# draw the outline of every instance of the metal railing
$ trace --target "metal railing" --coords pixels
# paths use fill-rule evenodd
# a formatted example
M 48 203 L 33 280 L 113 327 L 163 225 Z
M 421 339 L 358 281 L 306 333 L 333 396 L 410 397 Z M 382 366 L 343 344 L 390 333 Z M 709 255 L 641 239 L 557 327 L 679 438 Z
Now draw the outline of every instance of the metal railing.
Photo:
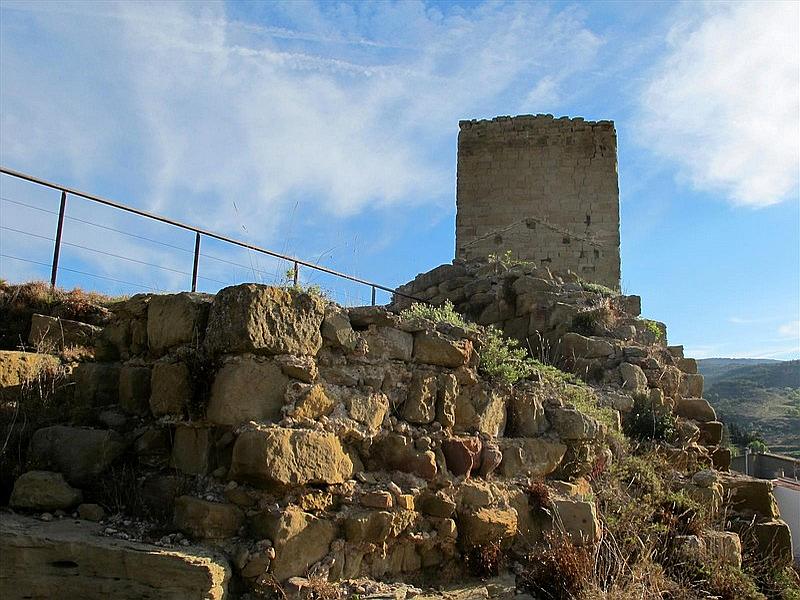
M 285 261 L 292 264 L 291 274 L 295 287 L 299 284 L 300 266 L 371 288 L 371 304 L 376 305 L 376 292 L 380 290 L 401 297 L 420 302 L 426 301 L 380 284 L 338 271 L 291 256 L 283 254 L 217 233 L 129 206 L 112 200 L 84 192 L 35 177 L 31 175 L 0 166 L 1 174 L 42 186 L 60 192 L 60 203 L 51 269 L 50 285 L 56 287 L 64 224 L 68 196 L 74 196 L 148 219 L 169 225 L 195 234 L 191 287 L 191 291 L 196 291 L 199 272 L 199 261 L 201 244 L 203 237 L 216 240 Z

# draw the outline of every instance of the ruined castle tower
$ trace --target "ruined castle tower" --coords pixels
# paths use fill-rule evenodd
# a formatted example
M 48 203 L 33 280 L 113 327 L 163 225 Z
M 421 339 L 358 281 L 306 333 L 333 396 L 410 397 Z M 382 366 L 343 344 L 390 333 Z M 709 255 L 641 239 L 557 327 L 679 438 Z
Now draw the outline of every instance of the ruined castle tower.
M 458 142 L 456 240 L 456 257 L 467 259 L 510 252 L 514 258 L 534 261 L 558 271 L 572 270 L 588 281 L 599 283 L 616 290 L 620 289 L 620 265 L 619 200 L 615 127 L 612 121 L 586 121 L 581 118 L 554 118 L 550 115 L 529 115 L 476 121 L 461 121 Z

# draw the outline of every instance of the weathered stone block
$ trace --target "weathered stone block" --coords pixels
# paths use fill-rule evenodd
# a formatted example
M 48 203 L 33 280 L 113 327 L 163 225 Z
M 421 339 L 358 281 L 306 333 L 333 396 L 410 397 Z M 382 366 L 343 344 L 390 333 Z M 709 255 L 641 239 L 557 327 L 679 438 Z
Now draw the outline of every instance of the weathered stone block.
M 523 389 L 518 386 L 513 389 L 508 405 L 508 415 L 507 434 L 516 437 L 535 437 L 541 434 L 547 427 L 547 423 L 541 399 L 532 391 Z
M 415 360 L 421 363 L 445 367 L 454 368 L 467 364 L 472 354 L 472 344 L 470 340 L 452 340 L 436 332 L 422 331 L 414 335 L 414 348 L 413 355 Z
M 755 514 L 768 519 L 778 518 L 780 516 L 777 503 L 772 492 L 773 486 L 772 481 L 745 477 L 723 479 L 726 498 L 730 498 L 729 505 L 735 511 L 748 515 Z
M 253 528 L 257 533 L 274 541 L 275 557 L 272 563 L 273 574 L 280 582 L 294 576 L 305 575 L 310 567 L 327 555 L 330 545 L 336 537 L 337 529 L 335 523 L 315 517 L 291 506 L 284 510 L 276 513 L 263 513 L 253 519 Z
M 133 414 L 144 415 L 148 413 L 151 390 L 151 375 L 150 368 L 138 366 L 129 366 L 125 365 L 120 369 L 119 380 L 119 402 L 121 407 L 126 411 Z
M 678 358 L 677 361 L 677 365 L 680 370 L 684 373 L 689 374 L 698 374 L 698 367 L 696 359 L 692 358 Z
M 325 308 L 324 317 L 321 326 L 321 334 L 323 338 L 327 343 L 336 348 L 342 348 L 352 351 L 356 347 L 359 337 L 353 329 L 348 315 L 346 310 L 334 304 L 328 304 Z
M 211 298 L 205 294 L 184 292 L 179 294 L 161 295 L 155 295 L 150 298 L 147 311 L 147 337 L 150 351 L 159 356 L 172 347 L 187 344 L 198 344 L 202 341 L 202 337 L 206 324 Z
M 82 491 L 74 488 L 67 483 L 62 474 L 48 471 L 28 471 L 16 479 L 8 505 L 14 508 L 42 511 L 66 510 L 79 504 L 82 500 Z
M 642 392 L 646 390 L 648 382 L 644 371 L 637 365 L 629 363 L 621 363 L 619 367 L 620 373 L 622 380 L 622 388 L 630 392 Z
M 537 438 L 499 438 L 498 443 L 503 455 L 500 470 L 503 476 L 510 478 L 520 476 L 544 477 L 554 472 L 560 464 L 566 452 L 567 446 L 558 442 Z
M 563 528 L 564 531 L 574 544 L 588 544 L 596 542 L 600 539 L 602 528 L 597 518 L 595 506 L 593 502 L 571 499 L 556 499 L 553 503 L 553 512 L 557 515 L 555 527 Z
M 175 433 L 170 464 L 174 468 L 188 475 L 206 475 L 209 469 L 213 440 L 212 429 L 208 427 L 199 427 L 182 424 L 178 424 L 175 429 Z
M 599 423 L 594 419 L 582 413 L 575 409 L 555 407 L 546 411 L 548 420 L 562 439 L 567 440 L 587 440 L 597 438 L 601 431 Z
M 366 357 L 371 360 L 381 360 L 392 359 L 397 360 L 410 361 L 412 356 L 414 343 L 414 335 L 391 327 L 370 326 L 367 331 L 362 334 L 367 343 L 368 351 Z
M 185 495 L 176 499 L 174 518 L 176 527 L 184 533 L 198 539 L 221 539 L 235 536 L 240 528 L 244 523 L 244 515 L 240 508 L 232 504 L 212 502 Z
M 699 442 L 704 445 L 711 446 L 715 446 L 721 443 L 724 424 L 715 420 L 710 422 L 702 422 L 698 423 L 700 434 Z
M 456 477 L 469 476 L 472 471 L 480 466 L 481 462 L 482 441 L 477 437 L 469 437 L 467 438 L 451 438 L 442 441 L 441 446 L 446 462 L 448 470 Z
M 95 340 L 102 328 L 90 324 L 56 317 L 34 314 L 31 318 L 31 327 L 28 339 L 30 344 L 44 352 L 78 346 L 90 347 L 94 345 Z
M 70 484 L 81 486 L 89 483 L 101 474 L 124 452 L 126 445 L 122 437 L 114 431 L 57 425 L 37 430 L 31 439 L 29 458 L 32 464 L 40 468 L 49 468 L 61 472 Z
M 342 447 L 338 437 L 332 434 L 305 430 L 277 428 L 245 431 L 239 435 L 234 445 L 230 477 L 236 480 L 247 481 L 259 484 L 295 485 L 316 484 L 334 484 L 341 483 L 350 478 L 353 472 L 353 463 Z
M 211 389 L 210 398 L 207 409 L 207 418 L 214 423 L 228 425 L 237 425 L 243 421 L 276 422 L 280 420 L 286 390 L 289 380 L 275 362 L 266 358 L 245 355 L 228 358 L 216 374 Z
M 359 391 L 355 391 L 347 396 L 345 403 L 350 417 L 356 421 L 365 425 L 370 433 L 374 433 L 379 430 L 389 409 L 389 401 L 385 394 L 380 392 L 372 393 L 364 393 Z
M 460 540 L 465 547 L 493 543 L 499 543 L 504 547 L 508 547 L 517 533 L 518 519 L 517 512 L 511 508 L 490 508 L 484 507 L 478 509 L 459 512 L 459 529 L 461 533 Z
M 372 470 L 394 470 L 413 474 L 427 480 L 433 480 L 437 473 L 436 458 L 432 451 L 420 452 L 416 450 L 412 438 L 393 433 L 375 440 L 372 446 L 370 464 Z
M 226 559 L 195 549 L 192 553 L 155 547 L 151 545 L 102 535 L 103 526 L 95 523 L 66 519 L 45 523 L 18 515 L 2 514 L 0 520 L 0 596 L 6 599 L 29 598 L 67 598 L 131 600 L 166 598 L 173 600 L 223 600 L 228 597 L 227 590 L 231 572 Z
M 607 357 L 613 354 L 613 346 L 608 342 L 600 338 L 586 337 L 573 332 L 568 332 L 563 335 L 560 342 L 560 350 L 563 357 L 570 358 L 602 358 Z
M 75 399 L 80 405 L 95 407 L 117 404 L 119 400 L 119 387 L 120 365 L 112 363 L 80 363 L 74 372 L 75 380 Z
M 704 379 L 702 375 L 689 373 L 684 372 L 681 378 L 679 389 L 679 393 L 682 397 L 693 398 L 698 398 L 702 397 L 704 385 Z
M 328 414 L 332 411 L 336 403 L 334 399 L 326 393 L 324 385 L 318 384 L 313 385 L 305 384 L 300 384 L 296 382 L 289 386 L 286 392 L 286 396 L 287 402 L 292 402 L 295 406 L 288 414 L 294 418 L 299 419 L 305 418 L 315 419 Z
M 706 400 L 701 398 L 682 398 L 677 400 L 676 412 L 679 416 L 701 422 L 711 422 L 717 420 L 716 412 Z
M 320 331 L 325 309 L 322 300 L 316 296 L 293 289 L 279 288 L 256 284 L 243 284 L 222 289 L 216 295 L 209 315 L 206 336 L 206 347 L 215 354 L 234 353 L 314 355 L 323 343 Z
M 482 384 L 468 386 L 461 386 L 456 402 L 455 415 L 455 424 L 454 429 L 457 431 L 482 433 L 492 437 L 496 437 L 502 435 L 505 429 L 507 416 L 506 411 L 506 398 L 497 390 Z
M 403 406 L 402 416 L 407 421 L 417 424 L 424 424 L 431 423 L 436 415 L 437 385 L 437 376 L 434 372 L 415 371 L 408 389 L 407 398 Z
M 306 356 L 279 355 L 274 358 L 276 363 L 287 377 L 293 378 L 301 381 L 305 383 L 312 383 L 319 377 L 318 369 L 315 361 L 312 357 Z
M 167 415 L 181 415 L 192 397 L 192 393 L 189 368 L 184 362 L 158 362 L 153 365 L 151 376 L 151 392 L 149 404 L 152 414 L 157 417 Z

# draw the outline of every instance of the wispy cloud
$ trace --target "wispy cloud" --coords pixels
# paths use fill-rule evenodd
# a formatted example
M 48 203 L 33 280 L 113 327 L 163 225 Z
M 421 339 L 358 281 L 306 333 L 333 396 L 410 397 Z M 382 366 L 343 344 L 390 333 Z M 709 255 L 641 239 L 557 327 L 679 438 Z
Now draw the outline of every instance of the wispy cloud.
M 800 341 L 800 320 L 795 320 L 783 324 L 779 326 L 778 331 L 778 335 L 785 337 L 792 337 L 796 338 Z
M 698 189 L 725 194 L 735 204 L 760 207 L 797 197 L 800 150 L 798 123 L 800 116 L 800 5 L 795 2 L 758 2 L 687 4 L 680 10 L 679 21 L 669 33 L 669 53 L 655 68 L 641 94 L 640 136 L 643 143 L 678 165 L 681 173 Z

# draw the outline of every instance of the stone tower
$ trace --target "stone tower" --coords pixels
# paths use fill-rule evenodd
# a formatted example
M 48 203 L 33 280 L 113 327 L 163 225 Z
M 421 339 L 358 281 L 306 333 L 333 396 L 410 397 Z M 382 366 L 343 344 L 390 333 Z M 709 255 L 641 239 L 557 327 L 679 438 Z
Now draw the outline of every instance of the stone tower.
M 581 118 L 554 118 L 550 115 L 499 117 L 491 120 L 461 121 L 458 142 L 456 239 L 456 257 L 466 259 L 510 252 L 514 258 L 529 260 L 562 272 L 570 269 L 586 280 L 602 284 L 616 290 L 620 289 L 620 265 L 619 200 L 615 127 L 612 121 L 586 121 Z

